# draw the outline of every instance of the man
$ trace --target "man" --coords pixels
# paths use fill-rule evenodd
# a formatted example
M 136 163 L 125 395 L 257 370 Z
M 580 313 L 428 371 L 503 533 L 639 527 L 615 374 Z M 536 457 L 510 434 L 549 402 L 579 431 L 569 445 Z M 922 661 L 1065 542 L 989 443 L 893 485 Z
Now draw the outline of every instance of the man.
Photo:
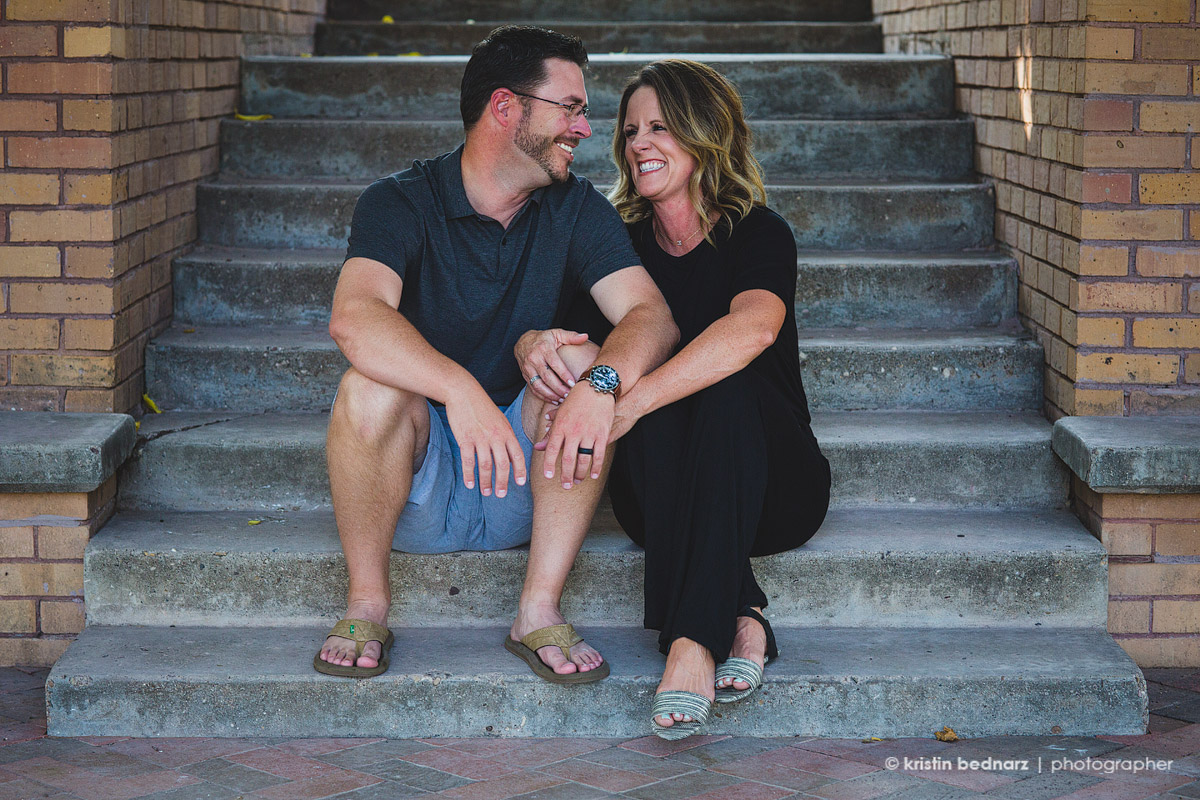
M 335 514 L 349 572 L 348 610 L 313 661 L 319 672 L 366 677 L 387 669 L 390 549 L 418 552 L 500 549 L 530 542 L 530 559 L 508 646 L 549 681 L 582 682 L 601 679 L 609 670 L 601 655 L 576 636 L 557 608 L 564 583 L 590 524 L 606 475 L 605 451 L 614 414 L 615 394 L 664 361 L 679 335 L 661 295 L 641 265 L 614 209 L 588 182 L 569 174 L 575 146 L 591 135 L 582 70 L 588 58 L 579 39 L 532 27 L 504 26 L 477 45 L 464 73 L 460 102 L 467 142 L 457 150 L 376 182 L 360 196 L 333 304 L 330 333 L 352 365 L 340 383 L 328 430 L 327 457 Z M 568 365 L 583 380 L 558 407 L 543 453 L 531 449 L 549 405 L 526 389 L 512 352 L 522 332 L 547 329 L 578 289 L 587 290 L 616 327 L 586 375 L 587 362 Z

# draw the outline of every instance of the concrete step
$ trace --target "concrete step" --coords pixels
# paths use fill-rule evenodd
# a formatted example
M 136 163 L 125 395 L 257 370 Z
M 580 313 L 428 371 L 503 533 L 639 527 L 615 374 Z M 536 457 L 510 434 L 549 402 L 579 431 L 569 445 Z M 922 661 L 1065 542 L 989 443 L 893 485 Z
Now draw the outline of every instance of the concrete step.
M 981 183 L 858 185 L 812 183 L 805 185 L 768 185 L 768 204 L 790 222 L 800 249 L 849 250 L 951 251 L 992 246 L 994 195 L 991 185 Z M 363 188 L 361 184 L 298 182 L 224 181 L 199 185 L 197 197 L 200 239 L 207 244 L 247 247 L 306 248 L 345 247 L 355 204 Z
M 776 626 L 823 627 L 1104 627 L 1107 619 L 1107 560 L 1104 548 L 1069 512 L 862 510 L 833 510 L 816 536 L 798 550 L 754 560 L 757 579 L 770 599 L 771 617 Z M 88 543 L 84 581 L 89 624 L 236 626 L 259 624 L 329 626 L 344 612 L 345 564 L 332 512 L 204 513 L 142 511 L 120 514 Z M 395 592 L 392 625 L 485 627 L 510 624 L 525 571 L 526 548 L 498 552 L 431 555 L 392 554 L 391 577 Z M 606 503 L 598 514 L 566 587 L 562 610 L 575 623 L 637 626 L 642 622 L 644 551 L 623 535 Z
M 421 20 L 455 21 L 474 20 L 485 33 L 498 24 L 546 20 L 608 20 L 617 19 L 651 21 L 675 20 L 686 21 L 741 21 L 752 19 L 773 21 L 812 20 L 862 21 L 871 19 L 871 5 L 867 0 L 714 0 L 702 4 L 687 0 L 660 0 L 650 3 L 627 0 L 605 0 L 585 5 L 564 0 L 454 0 L 421 6 L 394 0 L 337 0 L 329 4 L 329 19 L 376 21 L 388 14 L 398 21 Z
M 665 20 L 649 25 L 642 21 L 578 21 L 578 17 L 571 21 L 537 21 L 538 25 L 579 37 L 590 53 L 618 52 L 695 53 L 732 52 L 811 53 L 877 53 L 883 51 L 880 25 L 872 22 L 782 22 L 740 21 L 708 22 Z M 370 22 L 333 22 L 318 24 L 315 33 L 315 52 L 321 56 L 420 53 L 428 55 L 470 53 L 473 47 L 487 35 L 491 27 L 477 23 L 415 20 L 384 24 L 377 19 Z
M 802 252 L 799 257 L 796 311 L 800 328 L 820 327 L 919 328 L 939 329 L 995 326 L 1017 316 L 1016 263 L 1010 256 L 992 251 L 936 254 Z M 177 280 L 176 299 L 178 314 L 179 284 Z
M 50 736 L 223 737 L 421 737 L 574 736 L 635 737 L 649 733 L 649 708 L 665 661 L 656 649 L 656 634 L 633 627 L 585 627 L 582 633 L 610 659 L 612 675 L 586 686 L 556 686 L 534 676 L 523 662 L 500 648 L 507 629 L 415 628 L 397 630 L 390 671 L 367 681 L 318 675 L 311 663 L 327 628 L 155 627 L 88 627 L 51 669 L 46 688 Z M 1141 734 L 1148 720 L 1148 697 L 1142 672 L 1103 629 L 814 629 L 777 628 L 782 657 L 767 668 L 765 685 L 753 701 L 717 707 L 707 731 L 734 735 L 852 737 L 925 737 L 949 724 L 960 736 Z
M 988 251 L 947 254 L 877 254 L 804 252 L 798 258 L 797 318 L 801 327 L 841 327 L 957 329 L 994 326 L 1016 316 L 1016 263 L 1007 255 Z M 223 326 L 327 324 L 335 285 L 345 250 L 292 250 L 201 247 L 173 262 L 175 322 L 185 328 L 205 324 Z
M 753 122 L 754 150 L 771 182 L 782 183 L 812 179 L 845 179 L 865 182 L 934 181 L 965 181 L 971 179 L 973 129 L 969 120 L 793 120 Z M 230 177 L 267 178 L 290 176 L 368 181 L 407 168 L 412 162 L 454 149 L 463 139 L 461 123 L 446 121 L 361 121 L 350 124 L 337 120 L 278 120 L 254 122 L 225 120 L 222 125 L 222 175 Z M 611 139 L 615 122 L 597 119 L 592 126 L 595 133 L 576 150 L 573 171 L 598 183 L 612 183 L 617 175 L 611 161 Z
M 813 409 L 848 409 L 1035 410 L 1041 407 L 1042 346 L 1022 335 L 995 331 L 878 331 L 802 330 L 799 343 L 805 388 Z M 146 388 L 163 408 L 188 410 L 217 409 L 279 411 L 321 410 L 328 407 L 348 363 L 323 327 L 175 327 L 155 339 L 146 349 Z
M 840 508 L 886 507 L 1039 509 L 1063 507 L 1067 494 L 1067 471 L 1050 449 L 1051 425 L 1037 413 L 956 412 L 821 412 L 814 415 L 813 429 L 833 470 L 833 506 Z M 170 412 L 143 418 L 137 450 L 122 472 L 120 505 L 128 509 L 236 511 L 316 510 L 330 507 L 324 448 L 328 415 L 324 413 L 262 413 Z
M 762 119 L 830 119 L 945 118 L 953 115 L 953 67 L 950 57 L 870 54 L 739 54 L 705 53 L 693 56 L 708 63 L 734 81 L 743 96 L 747 116 Z M 242 60 L 242 111 L 246 114 L 272 114 L 276 117 L 460 120 L 459 104 L 460 84 L 467 56 L 373 57 L 253 57 Z M 615 119 L 622 89 L 630 76 L 645 63 L 674 53 L 598 54 L 590 57 L 587 78 L 588 101 L 597 119 Z

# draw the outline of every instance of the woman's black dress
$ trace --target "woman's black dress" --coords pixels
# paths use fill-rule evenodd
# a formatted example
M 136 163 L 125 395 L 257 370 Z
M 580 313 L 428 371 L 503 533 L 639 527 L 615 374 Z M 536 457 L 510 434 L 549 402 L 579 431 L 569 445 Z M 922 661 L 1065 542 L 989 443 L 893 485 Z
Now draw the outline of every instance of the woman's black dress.
M 674 638 L 686 637 L 706 646 L 719 663 L 728 657 L 735 633 L 738 609 L 768 604 L 754 577 L 749 556 L 770 555 L 803 545 L 821 526 L 829 503 L 830 469 L 810 428 L 810 417 L 801 380 L 795 319 L 796 246 L 787 222 L 766 207 L 756 207 L 729 232 L 721 225 L 712 232 L 715 245 L 704 242 L 682 257 L 669 256 L 657 243 L 650 220 L 630 224 L 629 231 L 642 262 L 664 295 L 681 333 L 679 350 L 729 311 L 731 299 L 745 290 L 765 289 L 781 297 L 789 313 L 776 341 L 744 369 L 711 386 L 642 418 L 618 444 L 608 485 L 615 513 L 626 533 L 646 550 L 645 627 L 661 631 L 660 647 L 665 654 Z M 586 295 L 570 311 L 565 326 L 586 333 L 599 343 L 611 328 Z

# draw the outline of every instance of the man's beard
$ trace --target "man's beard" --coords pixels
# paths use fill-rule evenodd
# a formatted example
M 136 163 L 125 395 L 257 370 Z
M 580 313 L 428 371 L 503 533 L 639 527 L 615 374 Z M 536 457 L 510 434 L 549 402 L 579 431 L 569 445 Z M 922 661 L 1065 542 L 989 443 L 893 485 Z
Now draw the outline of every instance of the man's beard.
M 515 134 L 515 142 L 518 148 L 537 163 L 543 170 L 552 182 L 559 183 L 567 181 L 569 177 L 569 168 L 560 166 L 555 157 L 555 153 L 559 149 L 555 143 L 554 137 L 545 137 L 534 134 L 530 129 L 528 114 L 518 124 Z

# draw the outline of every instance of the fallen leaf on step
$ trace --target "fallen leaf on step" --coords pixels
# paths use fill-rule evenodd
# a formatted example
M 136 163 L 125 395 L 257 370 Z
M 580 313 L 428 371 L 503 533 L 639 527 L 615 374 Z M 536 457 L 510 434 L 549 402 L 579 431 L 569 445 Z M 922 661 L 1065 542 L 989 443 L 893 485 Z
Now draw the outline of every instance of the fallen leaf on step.
M 252 519 L 248 521 L 248 525 L 258 525 L 262 523 L 262 519 Z
M 146 405 L 152 412 L 157 414 L 162 413 L 160 409 L 153 399 L 147 394 L 143 394 L 142 398 Z
M 419 57 L 423 54 L 418 51 L 410 51 L 412 52 L 398 54 L 402 56 L 413 57 Z
M 301 58 L 309 58 L 313 57 L 313 53 L 301 53 L 299 54 Z
M 246 115 L 239 113 L 235 113 L 235 119 L 242 121 L 263 121 L 273 119 L 273 115 L 269 114 L 251 115 Z
M 372 57 L 378 57 L 380 53 L 376 52 L 369 52 L 365 54 L 367 55 L 365 56 Z
M 196 329 L 194 328 L 185 328 L 184 330 L 183 328 L 183 333 L 188 334 L 195 333 Z
M 381 20 L 382 23 L 387 24 L 394 24 L 395 20 L 391 15 L 384 15 Z
M 944 728 L 940 731 L 935 732 L 935 736 L 939 741 L 948 742 L 954 742 L 958 740 L 956 733 L 948 726 L 944 726 Z
M 869 737 L 860 741 L 863 743 L 867 743 L 883 741 L 880 737 Z

